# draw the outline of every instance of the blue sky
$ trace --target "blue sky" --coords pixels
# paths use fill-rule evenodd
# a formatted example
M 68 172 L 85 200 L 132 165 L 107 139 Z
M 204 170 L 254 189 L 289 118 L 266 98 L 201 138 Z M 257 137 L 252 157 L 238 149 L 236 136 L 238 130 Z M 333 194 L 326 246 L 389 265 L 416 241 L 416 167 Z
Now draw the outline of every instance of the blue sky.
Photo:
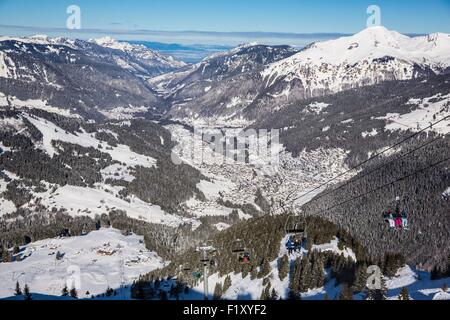
M 370 1 L 360 0 L 239 0 L 126 0 L 69 0 L 0 0 L 0 34 L 24 35 L 36 33 L 47 33 L 66 35 L 70 32 L 64 30 L 67 18 L 66 9 L 70 4 L 77 4 L 81 9 L 82 29 L 79 33 L 85 38 L 95 34 L 100 29 L 102 33 L 123 34 L 117 38 L 140 40 L 151 40 L 167 42 L 163 39 L 173 37 L 173 42 L 179 42 L 187 36 L 182 33 L 165 33 L 163 37 L 156 37 L 139 30 L 169 31 L 262 32 L 295 33 L 354 33 L 364 29 L 367 19 L 366 8 L 373 3 L 381 7 L 382 13 L 382 23 L 385 27 L 404 33 L 422 33 L 443 32 L 450 33 L 450 0 L 374 0 Z M 202 35 L 204 43 L 220 43 L 217 35 L 207 33 Z M 25 26 L 29 28 L 14 28 L 6 26 Z M 279 37 L 276 35 L 267 35 L 267 37 Z

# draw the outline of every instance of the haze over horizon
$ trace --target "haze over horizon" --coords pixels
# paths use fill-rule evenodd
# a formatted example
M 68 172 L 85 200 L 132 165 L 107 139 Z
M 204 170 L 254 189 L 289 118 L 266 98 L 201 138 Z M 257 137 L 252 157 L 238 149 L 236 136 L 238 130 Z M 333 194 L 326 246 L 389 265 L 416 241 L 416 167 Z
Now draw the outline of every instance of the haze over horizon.
M 107 6 L 101 1 L 72 0 L 31 2 L 23 0 L 0 0 L 0 35 L 17 36 L 30 36 L 41 34 L 56 37 L 60 36 L 85 40 L 110 36 L 118 40 L 142 43 L 147 46 L 188 62 L 195 62 L 212 53 L 225 50 L 244 43 L 254 42 L 271 45 L 289 45 L 301 48 L 315 41 L 328 40 L 356 33 L 365 28 L 368 16 L 367 8 L 374 4 L 381 8 L 381 24 L 391 30 L 410 35 L 444 32 L 450 33 L 450 25 L 446 23 L 450 10 L 450 1 L 442 0 L 432 0 L 425 4 L 421 1 L 391 1 L 381 0 L 376 2 L 361 0 L 336 4 L 332 0 L 306 1 L 283 0 L 276 3 L 265 0 L 260 1 L 252 0 L 243 3 L 233 0 L 222 3 L 209 3 L 203 0 L 193 0 L 188 2 L 179 0 L 168 1 L 156 0 L 151 1 L 131 0 L 124 4 L 116 0 L 109 1 Z M 75 30 L 67 30 L 66 23 L 68 16 L 67 9 L 71 4 L 80 7 L 81 29 Z

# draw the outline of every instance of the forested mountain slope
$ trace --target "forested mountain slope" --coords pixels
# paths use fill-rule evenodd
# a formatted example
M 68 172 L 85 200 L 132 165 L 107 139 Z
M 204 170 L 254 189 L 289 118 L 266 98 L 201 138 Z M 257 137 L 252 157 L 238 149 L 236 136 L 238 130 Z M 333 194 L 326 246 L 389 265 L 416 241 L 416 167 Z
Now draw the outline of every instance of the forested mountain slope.
M 6 101 L 9 106 L 31 104 L 36 101 L 83 116 L 87 119 L 121 118 L 136 114 L 161 112 L 161 101 L 156 93 L 144 80 L 156 75 L 176 69 L 184 65 L 141 46 L 135 46 L 107 39 L 90 42 L 60 38 L 50 38 L 43 35 L 29 38 L 0 37 L 0 94 L 6 97 Z
M 443 194 L 450 184 L 449 168 L 450 132 L 450 87 L 449 76 L 430 77 L 427 81 L 418 80 L 389 82 L 369 87 L 357 89 L 293 104 L 265 117 L 253 126 L 257 128 L 275 127 L 281 129 L 281 143 L 295 155 L 320 148 L 342 148 L 348 151 L 346 162 L 350 168 L 357 165 L 356 176 L 336 186 L 322 185 L 326 190 L 302 210 L 307 214 L 320 215 L 343 227 L 362 243 L 371 255 L 382 256 L 386 250 L 403 252 L 410 263 L 423 263 L 429 266 L 445 262 L 449 255 L 449 200 Z M 383 210 L 387 210 L 397 196 L 402 198 L 402 204 L 410 214 L 410 230 L 402 232 L 393 232 L 387 228 L 382 217 Z

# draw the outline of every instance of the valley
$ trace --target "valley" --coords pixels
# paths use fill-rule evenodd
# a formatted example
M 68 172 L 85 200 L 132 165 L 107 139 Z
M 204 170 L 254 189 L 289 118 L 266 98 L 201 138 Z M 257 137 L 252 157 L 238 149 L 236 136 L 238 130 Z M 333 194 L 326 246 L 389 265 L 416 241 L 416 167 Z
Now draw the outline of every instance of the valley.
M 200 268 L 197 246 L 211 241 L 216 249 L 209 280 L 212 298 L 247 300 L 277 298 L 314 300 L 347 298 L 358 299 L 370 298 L 371 291 L 366 289 L 363 274 L 369 265 L 380 265 L 386 278 L 385 299 L 396 299 L 405 286 L 413 299 L 448 299 L 448 293 L 441 290 L 449 278 L 450 201 L 447 195 L 450 184 L 449 162 L 450 138 L 450 36 L 442 33 L 411 37 L 380 27 L 371 27 L 351 36 L 312 44 L 300 50 L 292 47 L 248 44 L 206 57 L 203 61 L 189 65 L 139 45 L 107 38 L 84 40 L 46 37 L 0 37 L 0 279 L 5 285 L 0 290 L 0 298 L 12 298 L 17 280 L 30 286 L 36 299 L 60 298 L 69 266 L 78 266 L 82 279 L 77 298 L 84 299 L 156 299 L 165 298 L 201 299 L 202 279 L 194 280 L 189 273 Z M 215 161 L 224 152 L 207 134 L 228 131 L 275 130 L 279 133 L 279 143 L 265 142 L 279 162 L 273 167 L 264 156 L 252 154 L 249 139 L 240 150 L 233 140 L 219 140 L 247 161 Z M 286 228 L 290 217 L 297 217 L 308 231 L 308 241 L 299 252 L 288 254 L 286 244 L 290 236 Z M 382 215 L 394 202 L 408 213 L 409 229 L 390 229 Z M 239 263 L 232 249 L 239 238 L 252 258 L 249 265 Z M 197 139 L 203 153 L 185 151 Z M 199 138 L 194 135 L 199 127 L 206 133 Z M 55 259 L 57 250 L 65 252 L 61 259 Z

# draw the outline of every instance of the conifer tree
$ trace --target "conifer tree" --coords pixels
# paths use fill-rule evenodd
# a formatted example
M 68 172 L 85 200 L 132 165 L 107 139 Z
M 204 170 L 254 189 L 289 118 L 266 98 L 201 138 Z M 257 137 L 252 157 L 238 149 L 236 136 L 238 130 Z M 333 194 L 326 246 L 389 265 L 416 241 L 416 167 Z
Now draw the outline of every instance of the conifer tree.
M 381 288 L 379 289 L 369 289 L 368 291 L 365 299 L 368 300 L 386 300 L 387 296 L 387 289 L 384 277 L 382 275 L 381 280 Z
M 75 287 L 72 287 L 72 288 L 69 293 L 70 297 L 74 298 L 72 299 L 77 299 L 78 297 L 78 293 Z
M 324 264 L 322 256 L 319 252 L 315 251 L 312 254 L 311 261 L 312 259 L 311 268 L 311 283 L 310 285 L 311 289 L 314 288 L 318 288 L 323 286 L 325 281 Z
M 16 284 L 15 293 L 16 296 L 21 296 L 22 294 L 22 290 L 21 290 L 19 282 L 17 280 Z
M 255 280 L 258 276 L 258 271 L 255 267 L 250 273 L 251 280 Z
M 230 275 L 227 275 L 224 281 L 223 288 L 223 292 L 225 292 L 231 287 L 232 283 L 232 281 Z
M 106 296 L 109 297 L 113 295 L 114 294 L 114 290 L 112 288 L 108 287 L 106 291 Z
M 264 260 L 259 273 L 258 274 L 258 278 L 263 278 L 269 274 L 271 270 L 269 261 L 267 260 L 269 259 L 264 259 Z
M 217 282 L 215 286 L 214 292 L 213 295 L 213 300 L 220 300 L 222 296 L 223 292 L 222 291 L 222 284 L 219 282 Z
M 366 288 L 367 282 L 367 266 L 364 262 L 364 264 L 358 265 L 356 269 L 355 278 L 355 280 L 353 284 L 353 290 L 356 292 L 361 292 Z
M 296 293 L 294 290 L 290 289 L 288 293 L 288 300 L 301 300 L 301 297 L 300 293 Z
M 178 299 L 179 301 L 180 295 L 183 291 L 183 284 L 181 282 L 177 281 L 175 286 L 174 288 L 173 295 L 177 301 Z
M 270 296 L 270 291 L 271 285 L 269 282 L 266 287 L 263 290 L 261 295 L 260 300 L 269 300 Z
M 339 295 L 339 300 L 353 300 L 353 291 L 351 287 L 347 284 L 343 284 L 342 287 L 342 289 Z
M 65 285 L 61 292 L 62 294 L 62 296 L 67 296 L 69 295 L 69 291 L 68 290 L 67 285 Z
M 299 285 L 301 289 L 300 292 L 304 292 L 315 287 L 313 283 L 314 279 L 313 280 L 314 275 L 312 273 L 312 265 L 309 256 L 300 260 L 300 278 Z
M 27 284 L 25 284 L 24 291 L 25 300 L 27 301 L 31 301 L 32 300 L 32 296 L 30 292 L 30 290 Z
M 270 297 L 269 299 L 272 300 L 279 300 L 279 297 L 275 289 L 273 288 L 271 292 Z
M 297 258 L 294 263 L 293 271 L 291 275 L 290 284 L 290 289 L 296 294 L 298 294 L 300 291 L 301 287 L 300 287 L 301 267 L 301 258 Z
M 403 287 L 398 297 L 398 300 L 410 300 L 409 292 L 407 288 L 405 287 Z
M 243 266 L 242 271 L 242 278 L 246 278 L 247 277 L 249 272 L 248 270 L 249 269 L 245 267 L 247 266 Z
M 167 300 L 168 300 L 167 292 L 163 290 L 161 290 L 160 293 L 160 300 L 164 301 Z
M 278 272 L 280 280 L 282 280 L 283 281 L 285 279 L 289 272 L 289 259 L 287 255 L 284 255 L 280 260 L 278 264 Z
M 400 267 L 402 267 L 405 263 L 405 258 L 400 254 L 386 254 L 385 256 L 384 263 L 384 267 L 383 274 L 387 275 L 389 277 L 394 277 L 396 273 Z
M 343 240 L 339 238 L 338 241 L 338 249 L 342 251 L 343 250 L 345 249 L 345 244 Z
M 2 249 L 2 254 L 1 259 L 3 263 L 10 262 L 10 256 L 9 251 L 5 248 Z

